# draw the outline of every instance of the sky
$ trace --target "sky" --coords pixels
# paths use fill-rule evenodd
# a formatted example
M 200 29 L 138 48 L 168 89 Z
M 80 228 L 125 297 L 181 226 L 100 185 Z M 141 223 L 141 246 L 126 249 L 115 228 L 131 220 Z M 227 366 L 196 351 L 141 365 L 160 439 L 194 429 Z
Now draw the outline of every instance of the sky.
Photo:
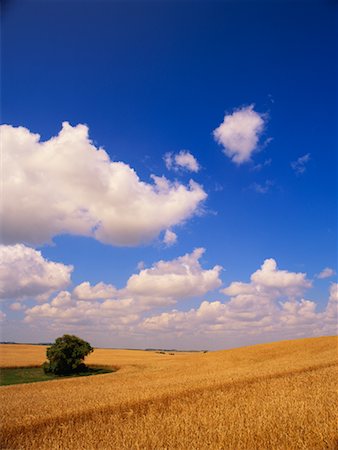
M 220 349 L 293 338 L 337 334 L 337 7 L 335 1 L 89 1 L 25 1 L 7 0 L 2 7 L 1 138 L 2 204 L 0 260 L 1 341 L 48 342 L 65 333 L 75 334 L 99 347 L 205 349 Z

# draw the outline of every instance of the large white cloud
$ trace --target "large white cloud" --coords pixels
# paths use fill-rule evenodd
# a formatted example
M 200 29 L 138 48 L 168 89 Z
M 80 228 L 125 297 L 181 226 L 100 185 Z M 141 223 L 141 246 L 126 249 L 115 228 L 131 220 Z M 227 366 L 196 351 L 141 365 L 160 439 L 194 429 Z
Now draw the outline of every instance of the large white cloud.
M 266 260 L 259 270 L 252 274 L 250 283 L 236 282 L 231 283 L 223 292 L 231 297 L 228 302 L 216 301 L 203 301 L 199 307 L 184 311 L 174 310 L 147 317 L 138 325 L 138 329 L 146 333 L 157 333 L 161 332 L 169 336 L 175 333 L 180 336 L 196 335 L 233 337 L 240 340 L 245 336 L 267 336 L 279 339 L 283 337 L 287 338 L 335 333 L 337 329 L 338 284 L 332 284 L 330 288 L 330 296 L 325 310 L 318 313 L 316 302 L 295 296 L 302 294 L 304 290 L 310 287 L 310 283 L 305 274 L 294 273 L 283 270 L 278 271 L 274 260 Z
M 306 274 L 302 273 L 290 272 L 286 270 L 278 270 L 276 261 L 272 258 L 265 260 L 260 269 L 254 272 L 250 277 L 251 281 L 250 283 L 237 282 L 238 281 L 232 282 L 229 286 L 222 290 L 223 293 L 230 296 L 235 296 L 249 294 L 272 295 L 276 296 L 281 295 L 290 297 L 299 295 L 306 289 L 311 287 L 312 284 L 310 280 L 306 278 Z
M 221 285 L 219 274 L 221 270 L 221 266 L 215 266 L 211 269 L 203 269 L 199 261 L 204 252 L 203 248 L 199 248 L 190 253 L 170 261 L 159 261 L 150 268 L 141 270 L 129 278 L 124 288 L 119 290 L 110 284 L 101 283 L 91 286 L 89 282 L 85 282 L 75 287 L 72 292 L 62 291 L 52 300 L 42 305 L 37 305 L 26 310 L 26 321 L 31 322 L 39 318 L 47 318 L 57 321 L 63 321 L 80 322 L 84 320 L 102 321 L 106 322 L 113 318 L 117 322 L 126 320 L 125 315 L 134 321 L 140 318 L 140 314 L 155 307 L 162 307 L 174 304 L 187 298 L 201 296 Z
M 46 299 L 51 294 L 55 291 L 62 289 L 69 285 L 71 273 L 74 267 L 49 261 L 44 258 L 40 252 L 20 244 L 11 246 L 0 245 L 0 297 L 6 299 L 15 299 L 36 298 L 40 300 Z
M 307 279 L 305 273 L 300 273 L 290 272 L 286 270 L 278 270 L 276 261 L 272 258 L 265 260 L 260 269 L 251 275 L 251 281 L 257 286 L 281 290 L 287 295 L 297 294 L 303 290 L 303 289 L 311 287 L 311 281 Z
M 254 111 L 254 105 L 250 105 L 236 110 L 231 114 L 226 114 L 222 123 L 213 132 L 214 138 L 224 149 L 224 153 L 237 164 L 241 164 L 250 160 L 252 154 L 257 148 L 260 136 L 264 129 L 264 116 Z
M 131 276 L 127 282 L 126 289 L 128 295 L 141 297 L 147 299 L 151 302 L 155 299 L 165 299 L 170 303 L 177 301 L 179 299 L 204 295 L 208 291 L 215 289 L 221 285 L 221 281 L 219 277 L 221 266 L 215 266 L 211 269 L 207 270 L 203 270 L 199 261 L 204 252 L 204 248 L 198 248 L 191 253 L 170 261 L 159 261 L 154 266 L 149 269 L 143 269 L 137 274 Z
M 217 330 L 227 333 L 235 331 L 238 332 L 246 330 L 247 332 L 260 326 L 267 316 L 256 310 L 251 311 L 247 309 L 237 311 L 233 311 L 230 306 L 219 301 L 203 301 L 198 308 L 193 308 L 188 311 L 181 311 L 175 310 L 146 318 L 138 327 L 146 331 L 149 331 L 169 333 L 182 332 L 189 334 L 201 333 L 210 334 Z
M 104 243 L 130 246 L 151 240 L 161 232 L 184 221 L 197 212 L 201 202 L 206 198 L 206 194 L 200 185 L 192 181 L 186 186 L 176 182 L 172 183 L 163 177 L 152 176 L 152 184 L 141 181 L 134 170 L 128 165 L 122 162 L 112 162 L 106 152 L 101 148 L 96 148 L 88 137 L 88 128 L 84 125 L 71 126 L 65 121 L 58 135 L 44 142 L 40 141 L 40 136 L 23 127 L 1 126 L 4 175 L 2 183 L 4 196 L 3 209 L 2 236 L 4 243 L 9 244 L 21 242 L 34 245 L 50 242 L 53 236 L 66 233 L 93 237 Z
M 98 330 L 115 332 L 121 336 L 154 338 L 175 339 L 182 342 L 192 336 L 201 339 L 228 339 L 232 342 L 250 343 L 250 339 L 266 340 L 337 333 L 338 284 L 331 284 L 328 302 L 325 308 L 320 311 L 316 302 L 304 297 L 305 291 L 312 286 L 305 273 L 298 273 L 277 268 L 276 260 L 270 259 L 265 260 L 261 267 L 252 274 L 249 282 L 235 281 L 221 291 L 230 298 L 226 300 L 202 301 L 198 307 L 184 310 L 183 301 L 192 297 L 201 297 L 210 291 L 220 286 L 220 265 L 207 270 L 201 266 L 200 260 L 204 249 L 197 249 L 190 253 L 169 261 L 159 261 L 149 268 L 143 268 L 136 274 L 129 277 L 124 288 L 118 289 L 111 284 L 99 283 L 93 286 L 86 282 L 80 284 L 71 291 L 61 291 L 52 299 L 44 303 L 23 309 L 26 323 L 42 327 L 47 326 L 54 330 L 63 331 L 65 327 L 71 330 Z M 15 310 L 20 313 L 19 305 L 15 305 Z M 176 309 L 168 310 L 174 304 Z

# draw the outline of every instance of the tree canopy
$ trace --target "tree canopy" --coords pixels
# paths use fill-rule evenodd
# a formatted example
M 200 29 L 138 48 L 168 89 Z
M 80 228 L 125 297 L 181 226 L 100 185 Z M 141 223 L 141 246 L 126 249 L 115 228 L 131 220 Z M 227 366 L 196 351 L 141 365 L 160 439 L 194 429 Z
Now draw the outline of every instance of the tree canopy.
M 65 334 L 61 337 L 57 338 L 52 346 L 48 347 L 46 353 L 48 361 L 44 363 L 43 368 L 46 373 L 52 373 L 58 375 L 67 375 L 85 370 L 84 358 L 94 350 L 89 343 L 74 335 Z

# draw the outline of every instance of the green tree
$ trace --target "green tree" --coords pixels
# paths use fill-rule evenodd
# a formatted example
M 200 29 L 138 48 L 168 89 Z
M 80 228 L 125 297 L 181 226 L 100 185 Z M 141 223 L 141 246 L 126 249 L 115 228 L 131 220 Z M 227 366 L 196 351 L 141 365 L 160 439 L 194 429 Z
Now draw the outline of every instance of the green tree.
M 68 335 L 66 334 L 61 337 L 57 338 L 52 346 L 47 348 L 47 352 L 46 353 L 48 361 L 43 364 L 43 368 L 46 373 L 52 373 L 58 375 L 67 375 L 87 370 L 87 368 L 84 363 L 84 358 L 94 350 L 89 343 L 74 335 Z

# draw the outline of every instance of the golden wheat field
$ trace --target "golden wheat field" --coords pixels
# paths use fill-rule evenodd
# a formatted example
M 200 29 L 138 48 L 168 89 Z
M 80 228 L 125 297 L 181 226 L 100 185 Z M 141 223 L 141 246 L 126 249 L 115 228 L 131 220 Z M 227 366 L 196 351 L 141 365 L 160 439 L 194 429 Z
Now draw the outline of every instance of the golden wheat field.
M 322 337 L 259 345 L 231 350 L 203 353 L 176 353 L 172 355 L 141 351 L 96 349 L 87 361 L 92 364 L 111 365 L 119 368 L 118 372 L 90 377 L 57 380 L 0 387 L 1 401 L 2 449 L 152 449 L 156 450 L 167 449 L 336 449 L 338 408 L 337 385 L 337 337 Z M 1 349 L 1 366 L 37 365 L 43 362 L 45 355 L 45 346 L 3 345 Z

